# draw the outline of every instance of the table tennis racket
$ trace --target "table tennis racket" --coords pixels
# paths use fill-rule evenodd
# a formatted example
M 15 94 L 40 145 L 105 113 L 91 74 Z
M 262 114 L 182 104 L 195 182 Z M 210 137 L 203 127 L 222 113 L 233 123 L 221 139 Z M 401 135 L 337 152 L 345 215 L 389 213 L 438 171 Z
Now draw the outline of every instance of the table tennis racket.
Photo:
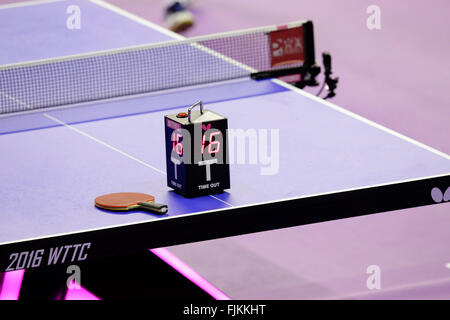
M 137 209 L 142 209 L 150 211 L 154 213 L 161 214 L 167 213 L 168 209 L 168 205 L 159 204 L 154 202 L 155 198 L 150 195 L 142 193 L 128 192 L 123 192 L 119 193 L 115 193 L 107 194 L 100 196 L 95 199 L 95 206 L 96 206 L 102 209 L 113 211 L 127 211 Z

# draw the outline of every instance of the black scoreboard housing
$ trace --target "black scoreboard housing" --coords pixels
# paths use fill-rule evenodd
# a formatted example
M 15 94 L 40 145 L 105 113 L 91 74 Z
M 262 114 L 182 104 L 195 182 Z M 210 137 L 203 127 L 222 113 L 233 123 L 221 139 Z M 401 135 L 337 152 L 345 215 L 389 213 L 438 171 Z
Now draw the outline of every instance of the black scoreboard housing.
M 186 197 L 192 197 L 220 193 L 230 188 L 230 176 L 227 145 L 227 135 L 228 123 L 227 118 L 209 110 L 202 111 L 197 110 L 190 112 L 190 117 L 185 113 L 181 113 L 164 116 L 165 126 L 167 185 L 178 193 Z M 208 150 L 214 153 L 208 153 Z

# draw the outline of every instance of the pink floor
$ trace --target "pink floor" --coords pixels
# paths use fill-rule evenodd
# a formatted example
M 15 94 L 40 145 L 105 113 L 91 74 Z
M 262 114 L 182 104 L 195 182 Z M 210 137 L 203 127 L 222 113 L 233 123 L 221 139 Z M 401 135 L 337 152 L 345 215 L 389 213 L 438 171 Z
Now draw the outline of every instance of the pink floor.
M 450 299 L 450 203 L 363 217 L 172 247 L 171 251 L 188 264 L 203 277 L 231 298 L 251 299 L 258 298 L 274 299 L 319 298 L 367 298 Z M 446 153 L 450 153 L 450 99 L 448 94 L 450 81 L 450 43 L 448 37 L 450 22 L 450 1 L 436 0 L 431 2 L 403 0 L 390 1 L 384 0 L 303 0 L 261 1 L 221 0 L 196 0 L 192 9 L 197 19 L 196 25 L 184 35 L 189 36 L 309 19 L 314 20 L 317 52 L 328 50 L 332 53 L 335 73 L 340 79 L 338 94 L 332 101 L 337 104 Z M 163 1 L 151 0 L 110 0 L 107 1 L 163 26 Z M 380 266 L 382 274 L 382 288 L 371 292 L 366 288 L 367 267 L 374 264 Z M 366 28 L 366 9 L 371 3 L 381 7 L 381 30 L 371 31 Z M 15 2 L 0 0 L 0 4 Z

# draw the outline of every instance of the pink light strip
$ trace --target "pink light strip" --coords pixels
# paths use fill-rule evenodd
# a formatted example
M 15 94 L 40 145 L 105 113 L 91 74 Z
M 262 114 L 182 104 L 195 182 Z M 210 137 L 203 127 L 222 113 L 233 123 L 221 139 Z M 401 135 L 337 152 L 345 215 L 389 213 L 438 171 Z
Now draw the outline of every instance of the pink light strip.
M 158 248 L 156 249 L 150 249 L 150 251 L 168 264 L 188 279 L 210 295 L 217 300 L 230 300 L 232 299 L 222 292 L 201 276 L 195 271 L 172 253 L 168 249 L 164 248 Z
M 2 285 L 0 289 L 0 300 L 18 300 L 20 292 L 22 281 L 24 276 L 25 270 L 19 270 L 13 271 L 3 273 L 3 280 Z
M 64 298 L 64 300 L 102 300 L 84 288 L 80 287 L 81 288 L 76 288 L 68 289 Z

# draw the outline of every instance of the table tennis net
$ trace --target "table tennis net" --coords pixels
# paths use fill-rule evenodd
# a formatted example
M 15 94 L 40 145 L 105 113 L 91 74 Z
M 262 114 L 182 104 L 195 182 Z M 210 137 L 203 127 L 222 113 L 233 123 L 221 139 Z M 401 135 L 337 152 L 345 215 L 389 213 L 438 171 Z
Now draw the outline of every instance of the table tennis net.
M 281 68 L 273 65 L 270 40 L 270 33 L 280 28 L 273 26 L 192 38 L 85 54 L 0 66 L 0 114 L 59 106 L 145 93 L 247 77 L 254 72 Z M 302 28 L 304 22 L 288 24 L 284 29 Z M 299 60 L 289 62 L 280 67 L 294 67 L 304 62 Z

